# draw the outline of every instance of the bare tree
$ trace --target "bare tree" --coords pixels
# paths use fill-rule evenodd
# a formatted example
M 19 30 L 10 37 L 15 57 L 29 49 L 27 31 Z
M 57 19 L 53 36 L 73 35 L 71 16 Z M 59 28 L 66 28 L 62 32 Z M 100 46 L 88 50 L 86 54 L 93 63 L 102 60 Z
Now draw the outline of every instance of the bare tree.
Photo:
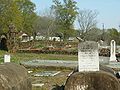
M 38 32 L 42 35 L 47 37 L 46 38 L 52 35 L 50 34 L 53 34 L 53 31 L 55 27 L 55 19 L 53 13 L 54 12 L 50 9 L 45 9 L 47 10 L 43 10 L 45 11 L 41 13 L 40 14 L 37 19 L 34 26 L 35 26 L 36 32 Z
M 78 15 L 77 18 L 80 29 L 78 30 L 80 30 L 80 34 L 81 38 L 84 38 L 85 40 L 85 36 L 87 32 L 93 28 L 95 28 L 97 23 L 96 16 L 97 18 L 98 12 L 90 10 L 80 10 Z
M 46 21 L 48 22 L 46 27 L 47 31 L 47 36 L 49 41 L 49 37 L 53 34 L 55 27 L 55 18 L 54 13 L 52 9 L 49 10 L 46 10 L 44 14 L 44 18 L 45 16 L 48 20 Z
M 39 33 L 39 35 L 45 36 L 47 44 L 47 47 L 49 42 L 49 37 L 53 35 L 54 34 L 55 26 L 56 26 L 55 23 L 55 19 L 54 14 L 52 10 L 53 9 L 46 9 L 42 12 L 41 12 L 36 20 L 34 27 L 36 31 L 36 33 Z

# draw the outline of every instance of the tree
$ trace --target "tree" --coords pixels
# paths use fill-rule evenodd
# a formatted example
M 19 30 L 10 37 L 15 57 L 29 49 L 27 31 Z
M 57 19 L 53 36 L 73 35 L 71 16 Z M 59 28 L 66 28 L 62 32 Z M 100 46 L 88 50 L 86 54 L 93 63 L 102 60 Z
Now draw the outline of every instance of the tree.
M 43 10 L 45 11 L 41 13 L 36 20 L 34 24 L 34 30 L 35 30 L 37 34 L 38 32 L 40 36 L 41 35 L 45 37 L 46 41 L 46 46 L 48 46 L 49 42 L 49 37 L 54 35 L 55 31 L 54 33 L 55 29 L 55 20 L 53 12 L 51 9 L 45 9 L 47 10 Z
M 12 52 L 16 51 L 16 50 L 18 47 L 17 43 L 18 37 L 17 33 L 21 30 L 22 26 L 23 19 L 22 16 L 21 12 L 18 7 L 16 3 L 12 0 L 1 0 L 0 3 L 0 7 L 1 5 L 0 9 L 1 13 L 0 11 L 0 24 L 1 34 L 5 34 L 6 38 L 7 38 L 7 42 L 5 43 L 7 43 L 7 47 L 10 52 Z
M 101 38 L 102 32 L 103 31 L 98 28 L 93 28 L 91 29 L 88 31 L 87 30 L 86 36 L 86 40 L 91 41 L 99 41 Z
M 36 32 L 40 32 L 38 33 L 46 37 L 47 40 L 48 38 L 48 37 L 53 35 L 54 34 L 55 26 L 55 19 L 53 13 L 51 9 L 46 9 L 48 10 L 44 10 L 44 12 L 40 15 L 39 15 L 34 24 L 34 28 L 36 29 Z
M 32 2 L 30 1 L 32 0 L 16 0 L 17 5 L 18 5 L 21 12 L 22 13 L 23 21 L 22 25 L 23 25 L 22 31 L 28 35 L 30 40 L 31 36 L 35 37 L 34 38 L 31 43 L 31 46 L 35 45 L 34 44 L 34 42 L 36 34 L 36 30 L 34 28 L 34 24 L 37 18 L 37 14 L 35 12 L 35 7 L 36 7 L 34 3 Z
M 63 30 L 63 34 L 65 39 L 69 37 L 70 35 L 71 34 L 73 33 L 70 33 L 73 29 L 73 24 L 76 18 L 77 13 L 77 9 L 76 2 L 73 0 L 63 0 L 63 4 L 58 0 L 53 0 L 54 5 L 51 7 L 54 9 L 55 13 L 56 21 L 56 25 L 59 26 L 59 30 Z
M 24 32 L 28 34 L 30 37 L 32 35 L 34 31 L 33 26 L 35 19 L 36 21 L 37 16 L 34 10 L 35 10 L 35 4 L 33 3 L 29 0 L 16 0 L 16 4 L 19 6 L 19 10 L 21 11 L 23 19 L 23 24 L 22 22 L 23 26 L 23 30 L 22 28 L 23 32 Z
M 34 29 L 35 29 L 37 33 L 39 33 L 47 38 L 47 37 L 51 36 L 54 32 L 53 33 L 54 27 L 54 20 L 51 18 L 47 16 L 39 16 L 36 20 L 34 24 L 36 25 L 34 25 Z
M 19 45 L 15 45 L 17 44 L 19 35 L 17 34 L 21 31 L 27 32 L 30 36 L 33 32 L 33 22 L 36 18 L 36 14 L 34 13 L 35 5 L 36 4 L 34 4 L 29 0 L 0 0 L 0 27 L 1 31 L 0 29 L 0 34 L 4 34 L 3 33 L 7 36 L 7 42 L 8 50 L 11 51 L 15 51 L 12 49 L 18 49 L 15 47 Z
M 93 28 L 95 28 L 97 23 L 96 18 L 98 14 L 96 11 L 88 10 L 80 10 L 78 15 L 77 18 L 80 29 L 81 34 L 80 37 L 84 39 L 85 39 L 85 34 L 90 30 Z
M 120 39 L 118 30 L 114 28 L 110 28 L 112 29 L 107 29 L 107 33 L 106 31 L 107 35 L 107 36 L 106 40 L 109 45 L 110 43 L 111 40 L 114 40 L 118 43 L 116 44 L 120 44 L 119 38 Z
M 1 0 L 0 3 L 0 7 L 1 5 L 0 9 L 1 13 L 0 11 L 0 24 L 1 28 L 0 26 L 2 32 L 0 33 L 7 33 L 9 30 L 9 26 L 12 22 L 14 24 L 18 31 L 21 29 L 23 20 L 21 12 L 18 8 L 18 7 L 13 0 Z

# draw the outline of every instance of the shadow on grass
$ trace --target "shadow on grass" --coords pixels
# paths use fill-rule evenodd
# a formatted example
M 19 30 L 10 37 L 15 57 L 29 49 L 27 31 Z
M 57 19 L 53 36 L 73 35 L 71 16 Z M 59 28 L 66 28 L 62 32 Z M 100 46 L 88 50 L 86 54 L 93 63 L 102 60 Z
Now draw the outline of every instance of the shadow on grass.
M 54 84 L 54 88 L 51 90 L 64 90 L 64 86 L 62 86 L 64 85 L 60 86 L 56 84 L 55 86 Z

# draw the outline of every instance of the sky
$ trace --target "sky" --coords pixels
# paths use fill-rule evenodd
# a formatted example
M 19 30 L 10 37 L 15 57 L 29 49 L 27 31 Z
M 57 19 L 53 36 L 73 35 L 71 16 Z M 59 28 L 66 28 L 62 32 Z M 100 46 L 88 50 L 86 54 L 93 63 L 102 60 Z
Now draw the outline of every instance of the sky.
M 111 28 L 115 28 L 120 30 L 120 26 L 119 28 L 120 22 L 120 0 L 74 0 L 77 2 L 77 6 L 80 10 L 87 9 L 95 11 L 93 10 L 95 10 L 99 13 L 96 19 L 97 19 L 98 23 L 97 24 L 98 27 L 102 29 L 102 26 L 104 22 L 104 26 L 106 29 Z M 41 13 L 42 12 L 48 8 L 53 4 L 52 1 L 53 0 L 32 0 L 32 2 L 36 4 L 36 11 L 37 13 Z M 79 26 L 77 22 L 75 22 L 75 27 L 78 28 L 79 28 Z M 61 1 L 63 0 L 59 0 Z

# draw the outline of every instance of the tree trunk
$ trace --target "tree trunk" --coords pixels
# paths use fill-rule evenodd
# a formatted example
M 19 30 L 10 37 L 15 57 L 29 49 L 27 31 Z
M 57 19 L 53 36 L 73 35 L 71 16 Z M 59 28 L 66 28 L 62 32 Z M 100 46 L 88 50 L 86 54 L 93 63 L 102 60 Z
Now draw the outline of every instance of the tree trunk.
M 17 42 L 17 37 L 16 33 L 8 33 L 7 37 L 8 35 L 7 40 L 7 47 L 9 52 L 13 53 L 17 51 L 19 47 L 17 46 L 19 46 Z

